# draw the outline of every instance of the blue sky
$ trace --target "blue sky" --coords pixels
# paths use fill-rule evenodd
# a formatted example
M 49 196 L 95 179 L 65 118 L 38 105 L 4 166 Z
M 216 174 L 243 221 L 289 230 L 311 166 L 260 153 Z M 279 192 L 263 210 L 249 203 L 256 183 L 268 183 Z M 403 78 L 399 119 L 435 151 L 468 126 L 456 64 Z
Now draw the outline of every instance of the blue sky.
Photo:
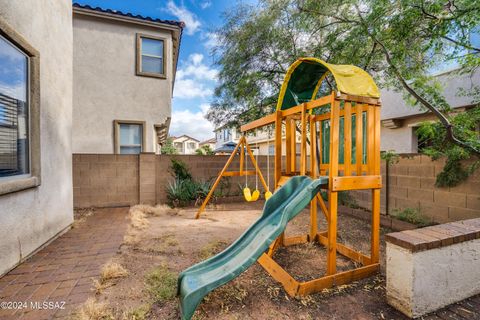
M 217 71 L 214 66 L 210 52 L 215 43 L 215 38 L 212 32 L 215 28 L 222 25 L 222 13 L 235 5 L 238 1 L 206 0 L 112 0 L 81 0 L 75 1 L 83 5 L 97 6 L 107 9 L 111 9 L 163 19 L 181 20 L 186 23 L 182 39 L 173 100 L 172 121 L 170 131 L 171 135 L 188 134 L 200 140 L 208 139 L 214 136 L 213 127 L 204 117 L 204 113 L 209 107 L 216 81 Z M 253 2 L 253 0 L 242 2 Z

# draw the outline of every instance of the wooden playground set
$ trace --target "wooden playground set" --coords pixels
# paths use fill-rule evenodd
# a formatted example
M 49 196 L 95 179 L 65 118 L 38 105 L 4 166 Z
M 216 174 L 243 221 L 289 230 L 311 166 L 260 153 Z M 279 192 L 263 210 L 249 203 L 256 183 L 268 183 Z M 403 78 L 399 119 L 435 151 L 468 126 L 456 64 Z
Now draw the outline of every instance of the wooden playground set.
M 329 196 L 326 204 L 319 193 L 310 201 L 310 225 L 308 233 L 289 237 L 282 233 L 256 261 L 276 280 L 280 282 L 290 296 L 303 296 L 337 285 L 345 284 L 371 275 L 379 271 L 380 203 L 380 191 L 382 184 L 380 173 L 380 110 L 379 91 L 372 78 L 362 69 L 348 65 L 333 65 L 316 58 L 303 58 L 298 60 L 289 68 L 278 99 L 277 109 L 274 113 L 241 126 L 242 137 L 197 213 L 196 218 L 200 217 L 222 177 L 235 176 L 258 175 L 268 200 L 270 191 L 253 153 L 247 141 L 247 132 L 274 126 L 274 191 L 280 188 L 294 175 L 308 176 L 314 179 L 323 178 L 329 182 L 321 187 Z M 338 192 L 361 189 L 371 189 L 372 204 L 371 211 L 371 242 L 370 255 L 359 252 L 337 241 Z M 319 278 L 304 282 L 297 281 L 274 260 L 275 251 L 281 246 L 285 247 L 302 244 L 309 242 L 317 242 L 327 249 L 326 274 Z M 360 264 L 360 267 L 347 271 L 337 272 L 337 253 Z M 317 98 L 319 89 L 329 73 L 335 81 L 336 89 L 324 97 Z M 318 230 L 317 215 L 319 207 L 328 225 L 327 230 Z M 250 201 L 259 197 L 259 191 L 244 190 L 245 198 Z M 232 161 L 237 155 L 240 159 L 240 171 L 229 171 Z M 300 154 L 298 159 L 296 138 L 300 134 Z M 254 170 L 244 169 L 249 158 Z

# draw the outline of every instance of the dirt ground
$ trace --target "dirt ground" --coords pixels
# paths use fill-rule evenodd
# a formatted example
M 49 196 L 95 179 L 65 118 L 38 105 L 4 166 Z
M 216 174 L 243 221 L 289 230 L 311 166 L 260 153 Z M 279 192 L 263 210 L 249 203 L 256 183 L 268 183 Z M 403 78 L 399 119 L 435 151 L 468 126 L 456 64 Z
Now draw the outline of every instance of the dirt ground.
M 177 274 L 188 267 L 223 249 L 237 238 L 261 213 L 261 203 L 257 203 L 252 210 L 252 204 L 234 204 L 220 205 L 207 211 L 199 220 L 193 219 L 196 209 L 189 208 L 148 217 L 148 225 L 139 231 L 132 228 L 115 261 L 122 265 L 128 272 L 128 276 L 117 280 L 108 287 L 97 294 L 96 300 L 106 305 L 111 309 L 115 318 L 144 319 L 179 319 L 178 301 L 174 298 L 154 301 L 146 288 L 146 276 L 154 267 L 165 266 Z M 275 282 L 257 263 L 235 280 L 216 290 L 206 297 L 197 310 L 194 319 L 406 319 L 403 315 L 387 305 L 385 298 L 385 283 L 382 260 L 382 273 L 374 277 L 318 293 L 304 298 L 292 299 L 285 292 L 279 283 Z M 281 265 L 299 280 L 309 280 L 325 273 L 325 250 L 321 246 L 309 244 L 280 249 L 274 257 Z M 347 216 L 339 216 L 339 241 L 367 253 L 369 252 L 369 226 L 366 222 Z M 288 225 L 287 235 L 307 233 L 308 228 L 309 212 L 305 210 Z M 344 270 L 354 267 L 353 263 L 346 259 L 339 258 L 338 263 L 338 270 Z M 319 230 L 325 230 L 325 223 L 321 213 L 319 217 L 320 226 Z M 384 242 L 382 237 L 382 258 L 384 250 Z M 388 230 L 381 230 L 383 235 Z

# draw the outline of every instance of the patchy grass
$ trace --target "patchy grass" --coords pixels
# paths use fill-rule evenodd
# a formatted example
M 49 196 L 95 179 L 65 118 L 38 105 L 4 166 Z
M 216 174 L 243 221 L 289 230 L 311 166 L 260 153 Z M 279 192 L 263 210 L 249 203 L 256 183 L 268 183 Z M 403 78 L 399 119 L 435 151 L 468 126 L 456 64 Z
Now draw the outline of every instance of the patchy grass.
M 420 227 L 424 227 L 426 226 L 433 225 L 434 223 L 431 218 L 428 217 L 422 214 L 420 210 L 415 208 L 405 208 L 404 210 L 394 209 L 392 215 L 393 216 L 398 219 L 402 221 L 408 222 L 416 225 Z
M 74 319 L 81 320 L 113 320 L 114 317 L 110 309 L 105 303 L 101 303 L 97 302 L 94 298 L 89 298 L 83 305 L 74 317 Z
M 167 266 L 164 264 L 152 270 L 146 275 L 145 279 L 147 290 L 151 295 L 153 299 L 157 302 L 164 302 L 173 299 L 176 295 L 176 290 L 177 280 L 178 274 L 169 270 Z
M 101 271 L 101 275 L 99 280 L 95 279 L 94 281 L 94 286 L 97 294 L 102 292 L 105 289 L 116 284 L 111 280 L 122 278 L 128 276 L 128 271 L 124 267 L 119 264 L 115 262 L 110 261 L 103 266 Z
M 126 320 L 143 320 L 147 319 L 151 311 L 151 305 L 149 304 L 144 304 L 134 309 L 132 309 L 128 311 L 124 314 L 122 318 Z
M 228 245 L 225 241 L 218 240 L 214 240 L 206 245 L 199 251 L 198 255 L 201 260 L 205 260 L 220 252 L 222 250 Z

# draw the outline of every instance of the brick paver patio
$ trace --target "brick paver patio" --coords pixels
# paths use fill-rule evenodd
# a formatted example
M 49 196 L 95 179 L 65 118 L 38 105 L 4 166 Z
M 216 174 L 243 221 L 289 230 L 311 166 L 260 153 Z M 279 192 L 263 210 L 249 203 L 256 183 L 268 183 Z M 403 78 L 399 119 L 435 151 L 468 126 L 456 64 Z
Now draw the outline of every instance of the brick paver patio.
M 65 318 L 89 297 L 94 295 L 92 278 L 99 277 L 101 266 L 114 256 L 122 243 L 127 224 L 126 215 L 129 208 L 110 208 L 97 210 L 83 222 L 63 235 L 0 279 L 0 302 L 27 302 L 27 308 L 20 310 L 10 310 L 0 309 L 0 319 L 33 319 L 37 320 Z M 61 304 L 64 302 L 65 309 L 32 309 L 30 302 L 43 302 L 44 301 Z

